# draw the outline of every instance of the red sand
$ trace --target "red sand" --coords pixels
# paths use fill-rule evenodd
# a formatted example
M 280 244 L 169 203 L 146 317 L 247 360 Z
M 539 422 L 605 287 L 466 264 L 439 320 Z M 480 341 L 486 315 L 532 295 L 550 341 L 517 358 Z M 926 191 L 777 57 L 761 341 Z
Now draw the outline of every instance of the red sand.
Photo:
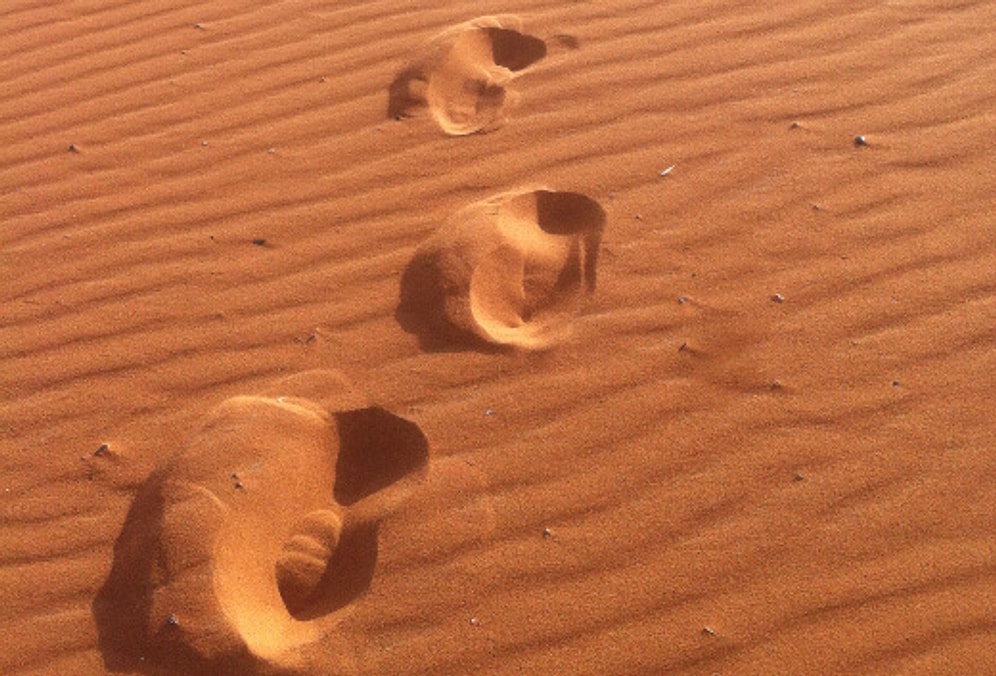
M 373 3 L 12 2 L 0 11 L 0 674 L 211 673 L 725 673 L 996 673 L 996 113 L 996 6 L 989 2 L 621 2 Z M 573 208 L 550 220 L 525 197 L 489 222 L 503 244 L 481 259 L 476 238 L 447 238 L 445 224 L 497 195 L 531 195 L 538 187 L 575 195 L 606 220 L 587 221 Z M 449 267 L 433 278 L 461 310 L 447 314 L 404 275 L 425 251 L 442 251 Z M 214 495 L 175 518 L 155 496 Z M 169 586 L 190 556 L 199 561 L 193 588 Z M 183 486 L 157 494 L 159 476 Z

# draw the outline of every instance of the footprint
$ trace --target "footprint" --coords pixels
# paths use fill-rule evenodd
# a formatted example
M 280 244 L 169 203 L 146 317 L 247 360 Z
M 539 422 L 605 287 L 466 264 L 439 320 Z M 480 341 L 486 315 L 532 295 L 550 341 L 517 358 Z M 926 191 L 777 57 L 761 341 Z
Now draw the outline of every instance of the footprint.
M 543 40 L 522 33 L 521 19 L 515 16 L 488 16 L 478 18 L 445 31 L 429 42 L 416 60 L 397 75 L 389 90 L 388 116 L 392 118 L 407 117 L 425 107 L 446 134 L 463 135 L 494 129 L 501 125 L 506 110 L 516 97 L 508 88 L 509 82 L 526 68 L 546 56 L 547 48 Z
M 401 299 L 397 316 L 404 328 L 419 335 L 425 348 L 443 347 L 450 343 L 484 342 L 528 349 L 546 348 L 565 334 L 583 296 L 595 290 L 598 251 L 606 221 L 605 212 L 597 202 L 579 193 L 538 190 L 501 194 L 468 207 L 456 213 L 419 248 L 402 276 Z
M 115 548 L 112 572 L 93 605 L 106 662 L 150 655 L 168 666 L 196 673 L 271 673 L 293 668 L 303 649 L 331 635 L 351 603 L 369 587 L 377 559 L 377 522 L 401 505 L 427 469 L 428 443 L 416 425 L 368 404 L 337 373 L 314 372 L 286 381 L 268 396 L 241 396 L 227 400 L 210 413 L 207 422 L 190 446 L 146 482 L 133 504 Z

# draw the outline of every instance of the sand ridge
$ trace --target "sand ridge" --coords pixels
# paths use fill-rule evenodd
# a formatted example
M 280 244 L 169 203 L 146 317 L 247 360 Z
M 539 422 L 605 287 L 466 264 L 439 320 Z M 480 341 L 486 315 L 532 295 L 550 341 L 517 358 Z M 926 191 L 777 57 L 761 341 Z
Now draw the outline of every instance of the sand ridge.
M 142 613 L 114 604 L 109 627 L 96 611 L 103 586 L 119 578 L 115 552 L 138 497 L 155 506 L 152 476 L 204 440 L 200 432 L 220 402 L 296 397 L 293 410 L 262 408 L 306 442 L 335 402 L 322 402 L 324 388 L 272 391 L 272 383 L 296 373 L 340 368 L 383 412 L 413 422 L 431 442 L 431 472 L 374 477 L 308 511 L 286 515 L 283 537 L 266 538 L 268 582 L 247 600 L 322 629 L 322 640 L 223 661 L 221 671 L 325 673 L 994 673 L 994 397 L 996 298 L 991 151 L 996 53 L 985 27 L 996 21 L 992 2 L 975 1 L 767 3 L 620 0 L 610 3 L 415 3 L 214 2 L 48 3 L 14 0 L 0 15 L 0 505 L 0 672 L 14 674 L 197 673 L 197 668 L 115 649 L 105 638 Z M 472 204 L 536 187 L 590 198 L 605 212 L 594 294 L 575 284 L 553 305 L 561 334 L 543 350 L 502 348 L 484 339 L 429 348 L 398 307 L 406 269 L 449 219 Z M 509 81 L 499 69 L 480 109 L 457 75 L 499 64 L 478 33 L 455 55 L 436 109 L 489 133 L 447 134 L 417 97 L 412 119 L 387 117 L 392 84 L 433 38 L 484 12 L 523 17 L 517 34 L 542 40 L 547 53 Z M 507 250 L 478 298 L 506 300 L 490 310 L 505 327 L 530 287 L 513 273 L 522 254 Z M 360 579 L 324 586 L 332 551 L 352 553 Z M 377 536 L 350 536 L 349 515 L 370 505 Z M 179 504 L 213 504 L 206 494 L 175 491 Z M 330 588 L 363 591 L 338 606 Z M 235 482 L 210 492 L 228 500 Z

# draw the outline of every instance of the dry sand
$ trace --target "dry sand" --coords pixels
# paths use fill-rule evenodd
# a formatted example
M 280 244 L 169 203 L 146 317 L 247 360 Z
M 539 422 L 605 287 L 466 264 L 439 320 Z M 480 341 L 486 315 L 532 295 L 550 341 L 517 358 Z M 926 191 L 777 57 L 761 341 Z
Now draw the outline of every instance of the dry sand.
M 989 1 L 695 2 L 367 2 L 6 1 L 0 9 L 0 674 L 207 673 L 724 673 L 996 673 L 996 42 L 996 5 Z

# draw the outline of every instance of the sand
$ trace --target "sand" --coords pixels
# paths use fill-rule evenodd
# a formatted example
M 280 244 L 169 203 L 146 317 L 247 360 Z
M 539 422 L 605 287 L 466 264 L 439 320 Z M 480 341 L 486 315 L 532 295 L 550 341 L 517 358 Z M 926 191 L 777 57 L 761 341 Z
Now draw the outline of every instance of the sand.
M 0 674 L 772 673 L 996 674 L 996 49 L 990 35 L 996 8 L 991 2 L 596 2 L 391 3 L 9 1 L 0 10 Z

